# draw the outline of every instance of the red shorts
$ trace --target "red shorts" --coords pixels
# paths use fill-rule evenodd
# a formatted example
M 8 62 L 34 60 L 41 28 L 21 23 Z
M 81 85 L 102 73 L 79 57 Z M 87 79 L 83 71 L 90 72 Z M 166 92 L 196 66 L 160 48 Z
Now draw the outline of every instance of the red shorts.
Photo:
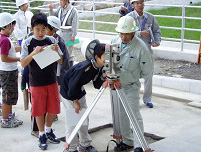
M 31 96 L 32 110 L 31 114 L 33 118 L 34 117 L 41 116 L 48 112 L 48 113 L 55 114 L 59 114 L 60 112 L 60 102 L 59 93 L 58 84 L 56 83 L 53 84 L 45 86 L 34 87 L 30 87 Z

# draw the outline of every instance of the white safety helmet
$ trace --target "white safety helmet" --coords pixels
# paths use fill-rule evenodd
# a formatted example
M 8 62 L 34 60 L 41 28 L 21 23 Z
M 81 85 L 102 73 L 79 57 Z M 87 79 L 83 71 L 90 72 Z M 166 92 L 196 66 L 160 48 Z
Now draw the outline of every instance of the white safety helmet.
M 55 29 L 59 30 L 61 26 L 61 23 L 58 17 L 54 16 L 49 16 L 47 17 L 48 21 L 48 24 L 55 28 Z
M 28 0 L 16 0 L 16 5 L 17 7 L 21 6 L 26 3 L 28 3 Z
M 118 22 L 117 27 L 115 29 L 117 32 L 122 33 L 131 33 L 137 31 L 138 31 L 139 28 L 136 26 L 136 23 L 133 17 L 129 16 L 124 16 L 120 18 Z
M 7 25 L 8 25 L 14 21 L 15 21 L 15 20 L 10 13 L 4 12 L 2 13 L 0 13 L 0 27 L 2 28 L 6 26 Z
M 81 51 L 83 55 L 87 60 L 94 59 L 94 49 L 97 44 L 100 44 L 100 41 L 96 39 L 92 40 L 87 40 L 83 42 L 81 47 Z
M 144 0 L 131 0 L 131 4 L 136 1 L 140 1 L 144 2 Z

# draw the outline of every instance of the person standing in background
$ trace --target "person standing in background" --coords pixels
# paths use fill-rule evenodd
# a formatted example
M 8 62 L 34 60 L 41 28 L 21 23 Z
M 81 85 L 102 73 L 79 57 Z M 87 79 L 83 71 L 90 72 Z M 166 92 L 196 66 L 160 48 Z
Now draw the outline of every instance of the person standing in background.
M 129 13 L 133 11 L 134 11 L 134 9 L 131 4 L 130 0 L 129 0 L 125 2 L 124 1 L 124 5 L 120 7 L 122 8 L 119 10 L 119 13 L 122 15 L 120 17 L 124 16 Z
M 60 19 L 61 23 L 61 30 L 60 35 L 64 40 L 65 42 L 68 41 L 72 40 L 74 43 L 76 38 L 78 27 L 78 23 L 79 25 L 78 18 L 78 13 L 77 9 L 70 4 L 69 0 L 60 0 L 60 5 L 61 5 L 57 10 L 56 12 L 53 11 L 53 7 L 51 3 L 49 6 L 50 15 L 52 15 L 56 16 Z M 74 62 L 73 56 L 72 55 L 73 49 L 73 45 L 69 46 L 67 46 L 68 51 L 69 55 L 69 66 L 72 67 Z
M 19 10 L 15 13 L 13 17 L 16 21 L 15 29 L 14 30 L 14 34 L 18 41 L 20 47 L 22 42 L 22 41 L 25 37 L 30 31 L 31 19 L 33 15 L 33 13 L 29 11 L 28 10 L 28 0 L 16 0 L 16 6 L 19 7 Z
M 151 13 L 144 11 L 144 0 L 132 0 L 131 2 L 132 6 L 135 10 L 127 15 L 132 17 L 135 19 L 136 23 L 136 24 L 139 28 L 138 32 L 137 30 L 136 32 L 136 36 L 137 36 L 144 41 L 148 48 L 150 52 L 152 59 L 153 69 L 154 67 L 154 63 L 153 50 L 151 49 L 151 45 L 152 47 L 156 47 L 160 45 L 161 39 L 161 33 L 159 25 L 155 18 Z M 153 103 L 151 102 L 152 94 L 152 84 L 153 70 L 152 73 L 145 78 L 144 87 L 143 101 L 146 105 L 147 107 L 152 108 L 153 108 Z M 150 32 L 154 33 L 153 34 L 154 42 L 153 41 L 151 38 L 151 36 Z M 150 30 L 151 28 L 151 32 Z

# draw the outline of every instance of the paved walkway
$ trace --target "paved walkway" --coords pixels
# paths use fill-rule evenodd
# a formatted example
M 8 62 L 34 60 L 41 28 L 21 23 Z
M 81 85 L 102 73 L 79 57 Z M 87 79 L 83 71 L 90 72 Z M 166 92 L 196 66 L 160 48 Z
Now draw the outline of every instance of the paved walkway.
M 178 152 L 201 151 L 200 142 L 200 134 L 201 130 L 200 126 L 201 116 L 200 118 L 201 113 L 200 109 L 189 106 L 188 105 L 189 100 L 201 99 L 201 95 L 194 94 L 171 89 L 167 89 L 155 86 L 153 88 L 154 96 L 153 98 L 154 108 L 150 109 L 145 106 L 142 102 L 142 99 L 140 102 L 141 111 L 144 121 L 145 132 L 166 138 L 150 145 L 157 152 Z M 23 110 L 23 101 L 22 94 L 20 91 L 18 104 L 13 108 L 16 113 L 20 119 L 24 121 L 23 125 L 16 128 L 8 129 L 0 128 L 0 152 L 12 152 L 17 151 L 22 152 L 26 152 L 30 151 L 35 152 L 41 151 L 38 147 L 38 138 L 31 136 L 31 132 L 30 125 L 31 127 L 30 116 L 30 110 L 26 111 Z M 90 124 L 89 128 L 95 128 L 101 126 L 112 123 L 112 120 L 110 106 L 110 97 L 109 88 L 107 88 L 103 94 L 95 107 L 92 111 L 90 115 Z M 111 128 L 108 128 L 95 132 L 91 134 L 93 138 L 93 144 L 100 152 L 104 152 L 108 143 L 111 138 L 110 136 L 113 132 Z M 53 123 L 53 129 L 55 129 L 55 134 L 59 137 L 65 137 L 65 113 L 62 104 L 61 106 L 61 114 L 59 114 L 59 120 Z M 89 105 L 97 93 L 97 90 L 93 89 L 92 84 L 85 85 L 87 92 L 87 101 Z M 50 144 L 47 151 L 52 152 L 62 152 L 63 148 L 64 142 L 59 143 L 61 144 Z M 180 97 L 170 99 L 169 97 L 174 92 L 182 97 L 178 98 Z M 109 150 L 112 151 L 113 145 L 112 143 Z M 191 96 L 191 99 L 188 99 L 188 96 Z

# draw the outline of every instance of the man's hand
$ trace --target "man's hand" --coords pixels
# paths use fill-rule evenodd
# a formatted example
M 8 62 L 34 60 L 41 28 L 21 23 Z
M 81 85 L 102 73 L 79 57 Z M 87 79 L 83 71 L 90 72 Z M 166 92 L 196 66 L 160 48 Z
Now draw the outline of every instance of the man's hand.
M 160 44 L 155 41 L 155 44 L 152 43 L 154 42 L 151 42 L 152 47 L 158 47 Z
M 74 43 L 75 41 L 75 37 L 72 37 L 71 39 Z
M 53 5 L 51 3 L 49 6 L 49 10 L 52 11 L 53 9 Z
M 124 12 L 128 9 L 124 6 L 121 6 L 121 11 L 125 11 Z
M 77 101 L 79 100 L 75 100 L 73 101 L 75 109 L 75 113 L 79 114 L 79 111 L 83 110 L 82 109 L 82 108 L 79 102 Z
M 141 36 L 148 38 L 150 38 L 150 35 L 149 30 L 144 30 L 142 31 L 141 32 Z

